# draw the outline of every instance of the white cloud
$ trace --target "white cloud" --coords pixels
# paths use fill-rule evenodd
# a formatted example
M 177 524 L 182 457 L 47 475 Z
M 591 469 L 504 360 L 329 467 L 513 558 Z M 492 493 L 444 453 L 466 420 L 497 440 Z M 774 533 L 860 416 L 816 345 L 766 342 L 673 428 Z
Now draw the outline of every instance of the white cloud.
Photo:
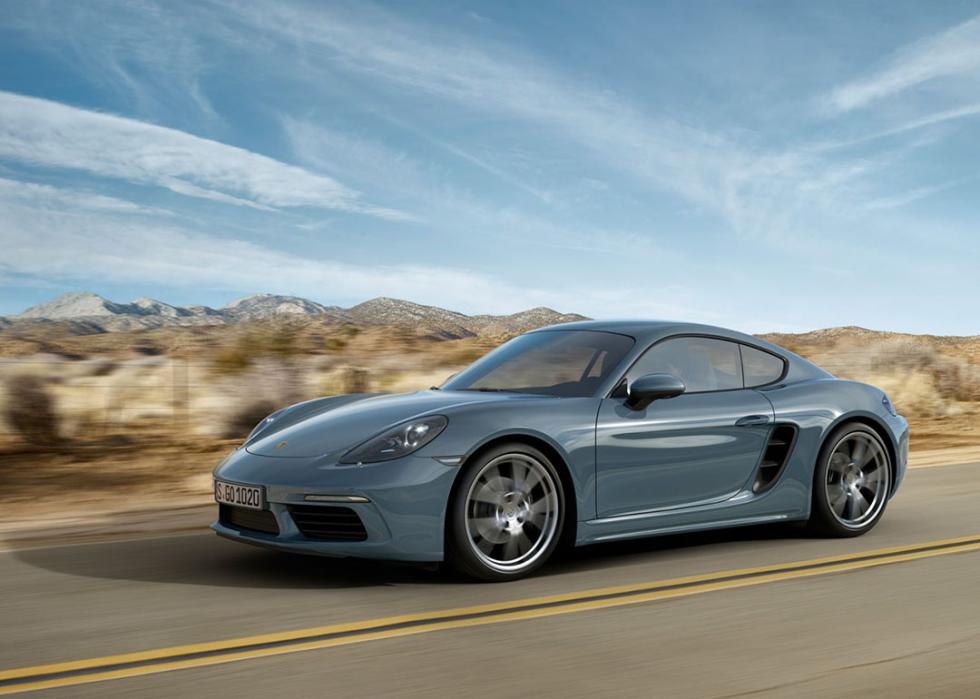
M 980 68 L 980 15 L 942 32 L 920 40 L 900 49 L 887 60 L 882 67 L 868 75 L 837 87 L 825 98 L 827 107 L 833 112 L 841 113 L 865 107 L 874 102 L 900 93 L 928 81 L 965 74 L 975 75 Z
M 307 71 L 325 70 L 327 61 L 368 78 L 380 79 L 418 94 L 427 94 L 474 109 L 483 116 L 494 114 L 539 125 L 549 136 L 560 136 L 575 143 L 581 155 L 589 156 L 636 179 L 722 212 L 725 204 L 720 177 L 745 167 L 757 155 L 740 148 L 722 136 L 668 120 L 648 118 L 613 93 L 592 89 L 567 80 L 544 67 L 533 57 L 496 45 L 480 46 L 412 25 L 381 11 L 362 9 L 362 17 L 351 16 L 322 5 L 313 7 L 286 3 L 228 6 L 230 15 L 267 40 L 274 38 L 301 51 Z M 226 17 L 216 24 L 225 27 L 230 23 Z
M 875 135 L 876 137 L 896 134 L 937 124 L 946 122 L 980 115 L 980 103 L 974 103 L 960 107 L 932 113 L 906 123 L 894 128 Z
M 216 121 L 218 116 L 205 93 L 201 82 L 209 67 L 207 47 L 200 45 L 188 28 L 193 25 L 192 7 L 185 6 L 175 13 L 149 0 L 109 3 L 39 2 L 8 3 L 0 15 L 0 25 L 30 38 L 32 49 L 48 52 L 53 59 L 62 62 L 84 82 L 126 100 L 141 114 L 179 113 L 189 106 L 211 121 Z
M 980 103 L 973 103 L 961 107 L 943 110 L 910 120 L 896 126 L 875 132 L 856 138 L 820 144 L 814 150 L 830 150 L 858 145 L 895 135 L 899 135 L 931 126 L 976 116 L 980 116 Z
M 210 200 L 232 205 L 246 207 L 269 212 L 276 210 L 272 207 L 256 202 L 198 186 L 177 178 L 167 177 L 161 177 L 158 183 L 169 190 L 182 195 Z
M 359 193 L 330 178 L 233 146 L 202 138 L 180 131 L 118 116 L 85 110 L 51 101 L 0 91 L 0 157 L 36 166 L 79 170 L 99 176 L 161 186 L 185 195 L 261 207 L 291 207 L 304 206 L 360 213 L 401 220 L 406 217 L 403 213 L 361 203 Z
M 933 195 L 956 187 L 968 182 L 977 180 L 976 176 L 966 177 L 945 182 L 914 188 L 908 191 L 897 194 L 875 198 L 865 203 L 865 208 L 869 210 L 882 210 L 898 208 Z
M 556 293 L 515 287 L 479 272 L 422 265 L 351 264 L 292 254 L 243 240 L 224 239 L 161 221 L 146 220 L 137 226 L 103 211 L 63 207 L 65 192 L 57 190 L 26 200 L 15 187 L 0 186 L 0 235 L 3 241 L 4 261 L 0 263 L 0 273 L 7 275 L 28 275 L 64 283 L 90 283 L 95 278 L 105 283 L 247 291 L 257 290 L 290 293 L 321 299 L 361 299 L 381 295 L 409 298 L 418 302 L 466 307 L 471 311 L 509 312 L 535 305 L 557 305 L 563 298 Z
M 334 7 L 302 5 L 286 2 L 269 5 L 227 5 L 220 27 L 235 27 L 238 35 L 261 31 L 262 38 L 298 52 L 283 65 L 304 65 L 303 76 L 312 83 L 336 68 L 356 72 L 362 79 L 396 89 L 398 96 L 425 97 L 478 113 L 481 119 L 505 118 L 537 129 L 549 139 L 560 138 L 572 144 L 571 156 L 564 159 L 562 176 L 579 167 L 583 176 L 595 176 L 597 168 L 608 168 L 645 187 L 675 195 L 723 220 L 733 231 L 748 238 L 763 238 L 777 245 L 795 245 L 793 221 L 816 208 L 838 208 L 847 200 L 855 180 L 871 169 L 869 162 L 830 161 L 812 148 L 780 152 L 766 148 L 750 135 L 715 132 L 640 112 L 626 97 L 573 80 L 541 64 L 535 57 L 498 44 L 461 39 L 360 4 L 356 15 Z M 288 119 L 283 122 L 291 139 L 324 142 L 321 130 Z M 377 169 L 376 153 L 368 153 L 366 159 L 353 164 L 347 172 Z M 381 180 L 408 179 L 402 163 L 394 163 L 394 172 L 382 174 Z M 344 146 L 342 136 L 331 138 L 339 152 Z M 334 151 L 327 149 L 324 154 L 329 161 Z
M 0 201 L 15 202 L 21 204 L 49 207 L 63 207 L 73 209 L 123 214 L 170 215 L 170 212 L 161 209 L 141 206 L 133 202 L 88 191 L 55 187 L 50 185 L 15 180 L 0 177 Z
M 402 298 L 471 313 L 511 313 L 539 305 L 601 317 L 621 316 L 672 317 L 708 322 L 724 320 L 722 315 L 686 303 L 695 290 L 667 286 L 633 285 L 625 298 L 621 289 L 590 285 L 586 290 L 575 284 L 544 289 L 524 283 L 518 286 L 481 271 L 421 264 L 382 264 L 373 259 L 355 264 L 285 252 L 248 241 L 222 238 L 149 216 L 134 226 L 130 217 L 116 215 L 121 212 L 131 213 L 125 202 L 107 197 L 91 199 L 93 206 L 72 206 L 73 201 L 86 193 L 0 180 L 0 237 L 4 252 L 0 267 L 0 279 L 15 280 L 20 287 L 37 282 L 90 286 L 94 278 L 105 284 L 127 284 L 145 288 L 195 288 L 204 293 L 216 290 L 250 293 L 260 291 L 301 295 L 328 303 L 354 302 L 381 295 Z M 754 321 L 741 324 L 755 327 Z
M 394 201 L 405 200 L 420 211 L 425 211 L 427 228 L 457 235 L 461 230 L 472 236 L 489 235 L 502 242 L 513 240 L 523 245 L 533 245 L 556 249 L 619 255 L 629 249 L 635 254 L 653 255 L 681 264 L 681 256 L 657 242 L 658 236 L 647 230 L 642 234 L 632 231 L 609 230 L 601 226 L 561 223 L 548 216 L 538 216 L 515 208 L 489 205 L 447 182 L 426 163 L 381 143 L 323 127 L 310 122 L 286 117 L 282 121 L 287 139 L 297 159 L 315 171 L 342 172 L 356 184 L 362 184 Z
M 816 151 L 781 153 L 764 148 L 750 136 L 717 133 L 640 112 L 628 98 L 566 77 L 532 56 L 505 45 L 446 34 L 428 26 L 404 21 L 396 15 L 366 4 L 349 7 L 284 2 L 271 4 L 222 4 L 202 6 L 185 30 L 202 45 L 223 45 L 234 53 L 255 45 L 263 46 L 263 70 L 304 81 L 314 93 L 338 69 L 357 73 L 361 85 L 391 89 L 396 99 L 424 97 L 429 103 L 450 103 L 488 119 L 518 120 L 547 136 L 570 142 L 572 155 L 563 160 L 559 179 L 576 174 L 593 178 L 603 168 L 612 169 L 632 181 L 676 196 L 723 219 L 738 234 L 784 244 L 791 232 L 791 221 L 814 201 L 832 201 L 836 195 L 834 172 L 858 177 L 852 164 L 827 163 Z M 294 145 L 303 139 L 317 142 L 316 157 L 302 160 L 335 186 L 330 205 L 396 220 L 424 218 L 429 225 L 437 225 L 430 195 L 441 193 L 431 185 L 424 197 L 414 180 L 417 166 L 373 152 L 371 144 L 344 134 L 318 130 L 311 138 L 303 134 L 309 125 L 286 118 L 283 122 L 298 157 L 306 154 Z M 155 183 L 183 193 L 253 207 L 283 206 L 293 193 L 302 198 L 308 186 L 277 188 L 273 196 L 256 196 L 237 182 L 217 185 L 166 172 Z M 455 145 L 443 135 L 424 135 L 441 147 L 557 209 L 561 203 L 549 192 L 478 154 L 475 144 Z M 492 211 L 471 195 L 453 190 L 453 182 L 445 182 L 442 194 L 454 200 L 438 207 L 447 214 L 462 208 L 485 219 Z M 367 206 L 338 179 L 397 204 L 400 211 Z M 815 181 L 821 184 L 821 198 L 813 197 Z M 432 182 L 432 170 L 422 170 L 421 176 Z M 184 55 L 201 53 L 191 44 Z M 538 223 L 524 230 L 545 230 Z M 511 209 L 509 216 L 529 218 Z M 543 245 L 555 243 L 543 234 Z

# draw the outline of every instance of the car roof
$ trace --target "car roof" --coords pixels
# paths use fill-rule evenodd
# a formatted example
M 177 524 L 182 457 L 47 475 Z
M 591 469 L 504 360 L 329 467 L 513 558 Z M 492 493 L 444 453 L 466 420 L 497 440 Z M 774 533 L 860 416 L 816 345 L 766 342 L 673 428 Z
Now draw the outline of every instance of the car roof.
M 663 320 L 625 320 L 588 320 L 547 326 L 534 331 L 539 332 L 562 330 L 585 330 L 617 333 L 627 335 L 642 343 L 671 335 L 686 334 L 700 334 L 717 336 L 765 346 L 770 345 L 757 337 L 722 327 L 697 323 Z
M 802 357 L 786 349 L 755 336 L 722 327 L 689 322 L 662 320 L 590 320 L 547 326 L 531 332 L 543 332 L 577 330 L 617 333 L 629 336 L 636 340 L 636 347 L 632 353 L 640 353 L 654 342 L 667 337 L 678 335 L 705 335 L 722 338 L 750 345 L 767 350 L 789 361 L 789 370 L 783 383 L 812 379 L 833 378 L 830 373 Z

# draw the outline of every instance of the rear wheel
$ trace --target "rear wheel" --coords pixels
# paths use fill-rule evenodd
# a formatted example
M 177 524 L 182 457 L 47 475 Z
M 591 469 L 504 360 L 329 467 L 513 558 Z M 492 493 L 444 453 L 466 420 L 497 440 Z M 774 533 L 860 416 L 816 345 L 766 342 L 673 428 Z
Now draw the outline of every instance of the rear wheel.
M 562 528 L 565 508 L 561 480 L 549 459 L 537 449 L 520 443 L 512 443 L 493 448 L 475 459 L 462 475 L 449 510 L 448 551 L 450 562 L 464 574 L 485 580 L 502 581 L 524 577 L 544 564 L 556 548 Z
M 849 423 L 838 428 L 822 447 L 815 471 L 810 525 L 824 535 L 843 537 L 857 536 L 870 530 L 881 518 L 889 497 L 891 482 L 891 465 L 888 451 L 881 439 L 871 428 L 858 423 Z

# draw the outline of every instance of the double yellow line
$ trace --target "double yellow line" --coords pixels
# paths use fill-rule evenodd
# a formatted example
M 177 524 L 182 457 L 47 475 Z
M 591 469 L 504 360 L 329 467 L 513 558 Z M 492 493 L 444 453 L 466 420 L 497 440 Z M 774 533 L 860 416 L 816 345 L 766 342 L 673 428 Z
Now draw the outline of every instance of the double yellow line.
M 311 650 L 449 629 L 550 616 L 672 598 L 797 578 L 849 571 L 941 555 L 980 550 L 980 535 L 970 536 L 825 558 L 628 585 L 587 590 L 579 592 L 342 624 L 173 647 L 154 650 L 0 671 L 0 694 L 69 686 Z

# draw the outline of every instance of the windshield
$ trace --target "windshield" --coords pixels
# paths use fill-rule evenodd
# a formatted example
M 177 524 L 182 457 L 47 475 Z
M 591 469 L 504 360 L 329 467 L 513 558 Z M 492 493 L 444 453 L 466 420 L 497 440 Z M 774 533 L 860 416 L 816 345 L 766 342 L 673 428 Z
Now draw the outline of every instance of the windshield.
M 448 390 L 504 391 L 566 397 L 589 397 L 595 395 L 598 388 L 618 365 L 634 344 L 634 339 L 624 335 L 599 331 L 560 330 L 531 333 L 517 337 L 490 353 L 444 384 L 442 388 Z

